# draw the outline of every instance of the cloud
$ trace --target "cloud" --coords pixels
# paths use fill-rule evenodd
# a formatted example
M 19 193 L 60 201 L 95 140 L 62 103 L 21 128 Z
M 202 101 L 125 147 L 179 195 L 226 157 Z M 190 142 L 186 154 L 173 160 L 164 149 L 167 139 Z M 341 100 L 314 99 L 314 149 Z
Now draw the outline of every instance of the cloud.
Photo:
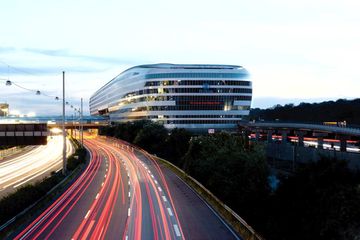
M 11 52 L 16 51 L 16 48 L 12 47 L 1 47 L 0 45 L 0 53 L 7 53 Z
M 24 52 L 25 51 L 32 53 L 44 55 L 46 56 L 57 57 L 74 58 L 86 61 L 89 61 L 99 63 L 103 63 L 115 65 L 123 65 L 127 64 L 131 65 L 140 61 L 138 60 L 133 60 L 130 58 L 124 59 L 113 57 L 109 57 L 90 55 L 86 55 L 73 53 L 67 49 L 49 49 L 29 48 L 24 48 Z
M 69 66 L 65 67 L 55 66 L 36 66 L 32 67 L 26 66 L 19 66 L 19 65 L 15 67 L 11 66 L 9 67 L 6 65 L 0 65 L 0 78 L 9 77 L 16 75 L 38 76 L 43 75 L 52 75 L 61 73 L 65 68 L 67 72 L 78 73 L 82 73 L 101 72 L 107 70 L 104 68 L 95 67 L 79 66 Z

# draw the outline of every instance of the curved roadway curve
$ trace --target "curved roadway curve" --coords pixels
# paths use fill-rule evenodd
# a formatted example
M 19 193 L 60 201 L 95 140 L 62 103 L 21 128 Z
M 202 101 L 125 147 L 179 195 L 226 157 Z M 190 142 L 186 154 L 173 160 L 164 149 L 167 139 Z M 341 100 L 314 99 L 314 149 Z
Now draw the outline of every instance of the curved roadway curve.
M 118 140 L 97 137 L 85 139 L 85 144 L 91 154 L 90 162 L 84 172 L 58 199 L 30 224 L 18 233 L 15 239 L 239 239 L 205 202 L 198 197 L 189 187 L 170 171 L 161 167 L 149 156 Z

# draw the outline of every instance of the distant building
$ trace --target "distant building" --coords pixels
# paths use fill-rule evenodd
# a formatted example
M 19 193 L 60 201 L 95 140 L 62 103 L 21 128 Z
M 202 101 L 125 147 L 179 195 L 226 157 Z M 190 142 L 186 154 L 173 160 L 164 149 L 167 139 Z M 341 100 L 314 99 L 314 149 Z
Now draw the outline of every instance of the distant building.
M 9 104 L 5 103 L 0 103 L 0 117 L 5 117 L 9 115 Z
M 252 97 L 252 84 L 247 71 L 242 66 L 226 65 L 215 65 L 153 64 L 133 67 L 125 71 L 96 91 L 90 99 L 90 109 L 91 115 L 101 115 L 108 116 L 111 121 L 123 122 L 146 119 L 162 123 L 166 128 L 185 128 L 189 130 L 201 130 L 226 129 L 236 129 L 236 124 L 249 114 Z

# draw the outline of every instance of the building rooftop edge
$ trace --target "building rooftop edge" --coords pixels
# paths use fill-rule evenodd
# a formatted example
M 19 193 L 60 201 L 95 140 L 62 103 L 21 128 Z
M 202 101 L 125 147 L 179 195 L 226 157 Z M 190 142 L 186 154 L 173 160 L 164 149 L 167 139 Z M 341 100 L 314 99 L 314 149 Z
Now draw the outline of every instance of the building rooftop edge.
M 235 65 L 215 64 L 181 64 L 163 63 L 159 63 L 155 64 L 147 64 L 135 66 L 133 68 L 139 67 L 144 68 L 156 68 L 175 69 L 221 69 L 233 69 L 242 68 L 242 66 Z

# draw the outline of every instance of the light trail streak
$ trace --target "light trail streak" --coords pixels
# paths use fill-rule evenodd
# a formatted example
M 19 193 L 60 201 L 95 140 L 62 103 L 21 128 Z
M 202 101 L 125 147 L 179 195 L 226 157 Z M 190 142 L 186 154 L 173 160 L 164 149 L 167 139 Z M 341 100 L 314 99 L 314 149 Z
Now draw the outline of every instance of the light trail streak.
M 37 147 L 37 148 L 24 154 L 0 163 L 0 190 L 5 190 L 11 187 L 16 188 L 44 175 L 48 172 L 57 170 L 61 167 L 62 163 L 62 153 L 61 148 L 62 144 L 62 140 L 61 136 L 54 136 L 50 138 L 47 145 Z M 67 149 L 67 154 L 68 156 L 73 153 L 74 149 L 68 140 Z
M 107 139 L 97 139 L 85 140 L 85 144 L 91 153 L 91 161 L 85 170 L 75 182 L 48 208 L 14 239 L 56 239 L 61 229 L 71 229 L 65 238 L 72 239 L 111 239 L 115 236 L 120 236 L 124 239 L 143 239 L 147 238 L 158 239 L 185 239 L 177 216 L 176 209 L 173 204 L 172 198 L 160 168 L 147 155 L 143 155 L 129 145 L 124 146 L 120 143 L 116 146 L 112 146 Z M 116 220 L 121 212 L 124 219 L 123 226 L 119 227 Z M 81 212 L 81 219 L 77 217 L 80 213 L 74 213 L 75 208 Z M 142 155 L 141 160 L 137 154 Z M 74 221 L 68 219 L 76 219 Z

